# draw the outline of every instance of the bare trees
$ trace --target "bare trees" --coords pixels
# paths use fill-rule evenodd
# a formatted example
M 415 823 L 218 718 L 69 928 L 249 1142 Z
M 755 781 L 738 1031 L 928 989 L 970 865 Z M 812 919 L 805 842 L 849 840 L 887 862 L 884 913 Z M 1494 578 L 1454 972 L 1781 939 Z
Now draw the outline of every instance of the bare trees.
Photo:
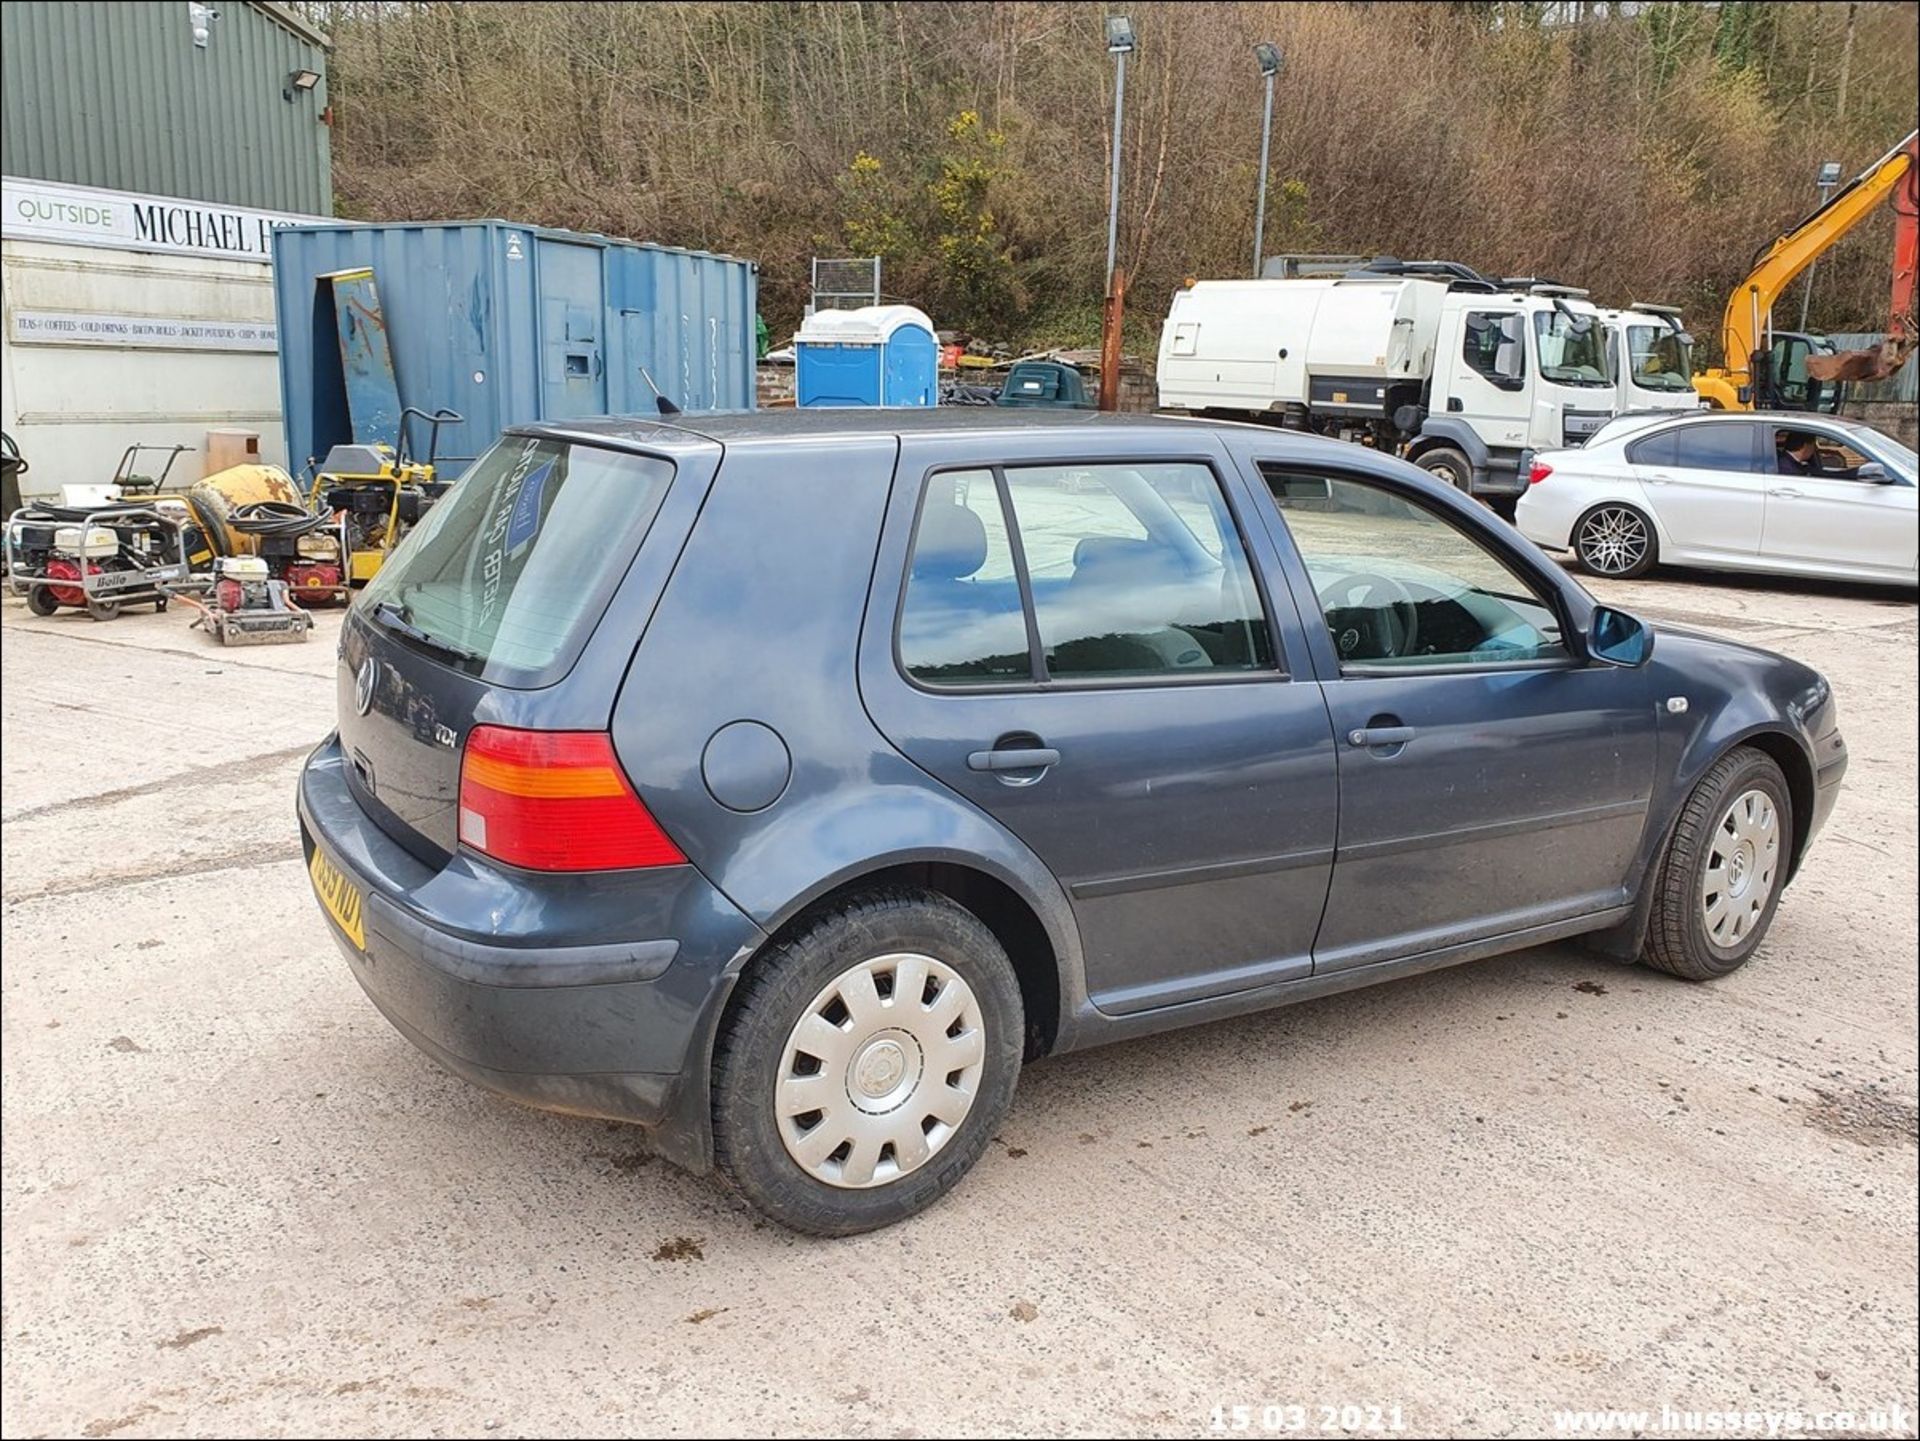
M 877 223 L 889 238 L 889 291 L 932 307 L 939 322 L 1070 337 L 1095 325 L 1102 264 L 1111 70 L 1099 39 L 1102 7 L 989 0 L 952 4 L 846 3 L 462 4 L 337 0 L 303 7 L 333 35 L 336 186 L 343 212 L 372 217 L 495 215 L 734 251 L 762 261 L 763 306 L 778 328 L 796 320 L 811 252 L 841 250 Z M 1251 239 L 1260 89 L 1251 43 L 1276 39 L 1289 55 L 1276 102 L 1271 191 L 1280 201 L 1269 246 L 1456 258 L 1500 272 L 1552 274 L 1592 286 L 1604 300 L 1670 300 L 1705 318 L 1758 246 L 1810 207 L 1818 161 L 1838 158 L 1850 175 L 1916 123 L 1914 4 L 1531 5 L 1175 3 L 1141 0 L 1128 6 L 1142 43 L 1130 80 L 1120 253 L 1147 311 L 1185 274 L 1240 274 Z M 1859 233 L 1824 270 L 1813 322 L 1838 330 L 1876 322 L 1888 244 L 1884 221 Z

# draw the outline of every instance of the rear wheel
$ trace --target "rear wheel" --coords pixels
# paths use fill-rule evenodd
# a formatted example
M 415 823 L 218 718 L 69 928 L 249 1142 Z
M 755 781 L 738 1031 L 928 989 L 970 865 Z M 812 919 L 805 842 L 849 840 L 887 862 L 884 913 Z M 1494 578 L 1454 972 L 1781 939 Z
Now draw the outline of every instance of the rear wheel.
M 979 918 L 943 897 L 923 891 L 891 891 L 853 899 L 825 913 L 755 965 L 718 1039 L 714 1065 L 713 1118 L 716 1167 L 757 1209 L 795 1230 L 844 1236 L 890 1224 L 923 1210 L 956 1184 L 979 1158 L 1012 1099 L 1025 1030 L 1019 987 L 1003 948 Z
M 1574 528 L 1573 547 L 1582 566 L 1595 575 L 1617 579 L 1635 578 L 1648 572 L 1657 561 L 1657 543 L 1651 523 L 1646 516 L 1634 507 L 1621 503 L 1608 503 L 1594 508 L 1585 514 Z
M 1714 764 L 1690 795 L 1659 865 L 1649 931 L 1641 957 L 1647 964 L 1690 980 L 1711 980 L 1737 969 L 1757 950 L 1772 922 L 1786 877 L 1792 837 L 1792 801 L 1784 776 L 1772 758 L 1751 747 L 1738 747 Z
M 1467 456 L 1455 448 L 1442 446 L 1426 451 L 1419 456 L 1416 463 L 1439 479 L 1465 494 L 1472 494 L 1472 465 Z
M 52 616 L 59 608 L 59 603 L 52 593 L 51 587 L 39 585 L 29 587 L 26 593 L 26 602 L 29 608 L 34 614 L 44 617 Z
M 90 616 L 96 621 L 109 621 L 117 618 L 120 613 L 122 602 L 115 600 L 91 600 L 86 603 L 86 608 Z

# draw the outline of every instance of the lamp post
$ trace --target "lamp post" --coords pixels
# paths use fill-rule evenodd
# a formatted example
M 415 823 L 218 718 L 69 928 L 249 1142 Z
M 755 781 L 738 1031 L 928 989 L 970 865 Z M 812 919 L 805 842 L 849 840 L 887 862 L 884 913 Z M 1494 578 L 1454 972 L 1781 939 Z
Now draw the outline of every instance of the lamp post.
M 1120 187 L 1121 141 L 1124 110 L 1124 93 L 1127 56 L 1136 48 L 1135 34 L 1129 17 L 1116 15 L 1107 17 L 1105 27 L 1108 52 L 1115 57 L 1116 82 L 1111 165 L 1107 257 L 1105 276 L 1107 287 L 1111 287 L 1116 260 L 1118 210 Z
M 1275 79 L 1281 67 L 1282 57 L 1278 47 L 1267 41 L 1254 45 L 1254 53 L 1265 82 L 1265 102 L 1262 125 L 1254 244 L 1253 275 L 1257 278 L 1261 275 L 1271 122 Z
M 1817 183 L 1820 193 L 1822 207 L 1826 205 L 1833 191 L 1839 184 L 1841 176 L 1841 166 L 1839 162 L 1824 162 L 1819 169 Z M 1806 331 L 1815 269 L 1817 259 L 1809 262 L 1803 294 L 1799 328 L 1802 333 Z

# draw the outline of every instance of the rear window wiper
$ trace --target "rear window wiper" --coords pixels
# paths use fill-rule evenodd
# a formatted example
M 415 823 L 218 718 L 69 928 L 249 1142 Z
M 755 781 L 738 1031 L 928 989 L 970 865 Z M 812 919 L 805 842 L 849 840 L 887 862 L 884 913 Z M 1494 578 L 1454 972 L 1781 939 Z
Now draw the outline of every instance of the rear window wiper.
M 453 642 L 435 637 L 410 622 L 404 607 L 392 601 L 384 601 L 373 606 L 373 613 L 383 625 L 418 645 L 461 662 L 476 663 L 484 661 L 484 657 Z

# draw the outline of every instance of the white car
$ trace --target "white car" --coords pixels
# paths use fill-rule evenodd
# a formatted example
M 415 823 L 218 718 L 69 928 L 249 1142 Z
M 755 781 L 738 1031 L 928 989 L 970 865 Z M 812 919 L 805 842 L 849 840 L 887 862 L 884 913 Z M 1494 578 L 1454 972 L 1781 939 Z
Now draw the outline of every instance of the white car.
M 1738 414 L 1713 411 L 1678 415 L 1627 414 L 1606 424 L 1581 448 L 1539 452 L 1532 461 L 1529 486 L 1518 500 L 1515 523 L 1524 535 L 1547 548 L 1573 551 L 1586 570 L 1612 579 L 1639 576 L 1658 563 L 1916 585 L 1916 451 L 1869 427 L 1829 416 L 1791 413 Z

